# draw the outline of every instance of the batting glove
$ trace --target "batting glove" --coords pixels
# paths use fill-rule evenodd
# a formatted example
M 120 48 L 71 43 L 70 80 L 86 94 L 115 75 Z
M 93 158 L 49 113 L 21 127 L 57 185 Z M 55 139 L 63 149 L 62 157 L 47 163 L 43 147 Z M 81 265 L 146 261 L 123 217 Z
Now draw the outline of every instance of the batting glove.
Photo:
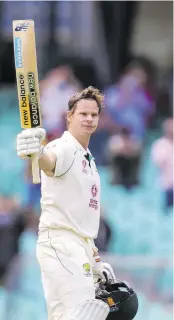
M 22 158 L 25 158 L 34 154 L 37 154 L 39 157 L 42 153 L 43 148 L 42 144 L 42 141 L 45 139 L 46 135 L 46 131 L 42 128 L 30 128 L 32 129 L 27 129 L 22 131 L 21 133 L 17 135 L 17 155 Z
M 103 273 L 106 279 L 106 283 L 108 283 L 113 284 L 118 282 L 118 280 L 115 275 L 114 271 L 111 265 L 108 263 L 103 262 Z
M 93 264 L 93 270 L 94 282 L 97 283 L 97 282 L 102 281 L 103 285 L 106 281 L 106 279 L 103 272 L 103 264 L 98 253 L 98 252 L 97 250 L 94 254 L 93 259 L 94 259 Z

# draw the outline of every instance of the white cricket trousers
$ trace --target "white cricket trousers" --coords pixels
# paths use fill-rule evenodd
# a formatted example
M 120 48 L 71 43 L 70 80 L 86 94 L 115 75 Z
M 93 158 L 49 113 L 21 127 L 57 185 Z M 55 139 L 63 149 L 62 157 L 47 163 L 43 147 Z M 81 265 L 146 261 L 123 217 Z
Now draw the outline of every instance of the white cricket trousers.
M 70 230 L 60 229 L 47 229 L 44 231 L 40 231 L 37 244 L 37 256 L 40 266 L 43 286 L 47 307 L 49 320 L 77 320 L 81 318 L 80 316 L 76 317 L 70 315 L 78 313 L 78 306 L 82 306 L 87 301 L 93 301 L 95 298 L 95 290 L 92 271 L 93 263 L 93 252 L 91 240 L 88 240 L 79 236 Z M 107 306 L 104 302 L 100 301 L 100 305 L 104 310 L 104 314 L 108 313 Z M 103 316 L 99 317 L 95 314 L 95 320 L 101 320 L 106 319 L 107 316 Z M 98 304 L 100 300 L 95 300 L 94 302 Z M 93 309 L 97 311 L 96 306 L 94 306 Z M 93 316 L 88 319 L 92 320 Z

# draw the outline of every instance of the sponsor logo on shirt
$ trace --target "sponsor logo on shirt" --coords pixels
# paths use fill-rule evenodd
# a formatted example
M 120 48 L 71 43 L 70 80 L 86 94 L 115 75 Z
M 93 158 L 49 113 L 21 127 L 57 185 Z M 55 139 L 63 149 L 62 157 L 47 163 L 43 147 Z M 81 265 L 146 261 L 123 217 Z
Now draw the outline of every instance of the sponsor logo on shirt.
M 86 160 L 83 160 L 82 163 L 82 172 L 87 173 L 87 169 L 86 168 L 87 164 Z
M 91 193 L 93 198 L 91 200 L 90 198 L 89 207 L 96 209 L 95 210 L 99 209 L 98 208 L 98 201 L 95 199 L 93 199 L 97 196 L 98 192 L 98 189 L 95 183 L 94 185 L 92 185 L 91 189 Z
M 98 192 L 97 186 L 94 184 L 91 189 L 92 196 L 95 197 L 96 197 L 96 196 Z
M 91 272 L 91 268 L 89 263 L 85 263 L 84 265 L 83 263 L 83 268 L 85 272 L 85 274 L 87 277 L 92 276 Z

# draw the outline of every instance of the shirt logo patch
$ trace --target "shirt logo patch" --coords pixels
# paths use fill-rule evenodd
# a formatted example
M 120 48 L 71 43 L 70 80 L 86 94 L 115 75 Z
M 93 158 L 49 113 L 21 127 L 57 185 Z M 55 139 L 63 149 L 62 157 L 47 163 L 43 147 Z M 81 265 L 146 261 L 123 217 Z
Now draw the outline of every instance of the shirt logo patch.
M 92 276 L 91 273 L 91 268 L 89 263 L 85 263 L 84 265 L 83 263 L 83 268 L 85 272 L 85 275 L 88 276 Z
M 91 189 L 92 196 L 95 197 L 97 195 L 98 191 L 97 186 L 94 184 Z
M 92 197 L 94 198 L 90 199 L 89 206 L 90 207 L 96 210 L 98 209 L 98 201 L 94 199 L 97 195 L 98 193 L 98 189 L 96 185 L 97 184 L 92 185 L 91 191 L 92 195 Z
M 86 160 L 83 160 L 82 163 L 82 172 L 87 173 L 86 167 L 87 163 Z

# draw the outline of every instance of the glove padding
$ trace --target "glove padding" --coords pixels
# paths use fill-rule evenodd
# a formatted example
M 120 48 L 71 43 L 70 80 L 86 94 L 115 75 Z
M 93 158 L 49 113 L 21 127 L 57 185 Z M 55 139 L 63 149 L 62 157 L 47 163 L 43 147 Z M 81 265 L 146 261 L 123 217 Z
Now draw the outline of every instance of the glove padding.
M 45 139 L 46 135 L 46 131 L 42 128 L 30 128 L 32 129 L 27 129 L 22 131 L 21 133 L 17 135 L 17 155 L 20 157 L 24 158 L 33 154 L 35 154 L 39 155 L 40 151 L 41 153 L 42 147 L 41 142 Z
M 103 264 L 101 260 L 99 255 L 97 254 L 98 255 L 94 255 L 93 260 L 94 258 L 93 265 L 93 271 L 94 283 L 96 283 L 100 281 L 104 284 L 106 281 L 106 279 L 103 272 Z
M 93 272 L 94 278 L 94 282 L 96 283 L 100 281 L 104 284 L 113 284 L 117 282 L 118 280 L 116 277 L 114 272 L 113 269 L 109 263 L 106 263 L 102 262 L 99 255 L 93 257 L 94 259 Z
M 115 275 L 114 271 L 112 267 L 109 263 L 103 263 L 103 273 L 106 279 L 106 283 L 109 284 L 107 283 L 113 284 L 118 282 L 118 280 Z

